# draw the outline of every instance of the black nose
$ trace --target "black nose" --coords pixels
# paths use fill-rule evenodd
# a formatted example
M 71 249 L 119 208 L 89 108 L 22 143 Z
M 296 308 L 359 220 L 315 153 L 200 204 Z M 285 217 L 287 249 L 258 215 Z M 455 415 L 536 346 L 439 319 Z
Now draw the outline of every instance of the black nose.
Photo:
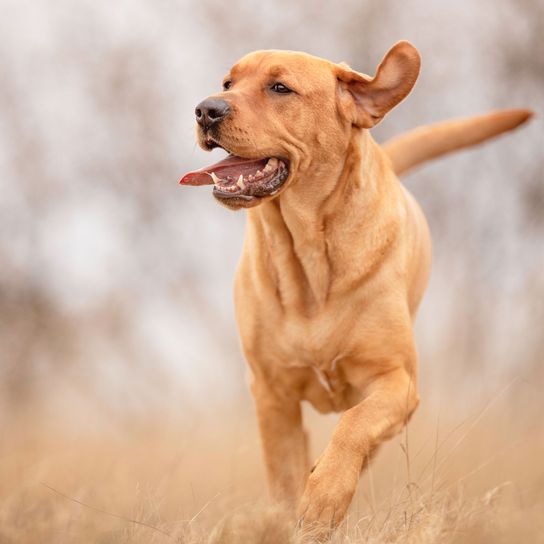
M 221 122 L 230 112 L 230 108 L 228 104 L 225 100 L 217 98 L 207 98 L 196 107 L 195 112 L 197 123 L 205 130 Z

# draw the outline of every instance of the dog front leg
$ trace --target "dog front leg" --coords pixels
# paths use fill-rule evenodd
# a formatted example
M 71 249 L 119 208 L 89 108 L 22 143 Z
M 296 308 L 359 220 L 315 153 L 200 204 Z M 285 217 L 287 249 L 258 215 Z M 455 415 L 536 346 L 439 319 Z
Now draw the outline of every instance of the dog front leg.
M 307 436 L 303 428 L 301 408 L 298 400 L 280 398 L 266 383 L 254 382 L 252 386 L 252 393 L 254 398 L 267 476 L 269 492 L 274 501 L 284 503 L 289 507 L 294 508 L 302 493 L 309 471 L 309 466 L 307 446 Z
M 418 404 L 418 399 L 415 386 L 409 374 L 403 369 L 398 369 L 382 376 L 372 384 L 365 399 L 357 405 L 343 413 L 330 442 L 321 456 L 309 477 L 297 513 L 304 526 L 318 525 L 333 528 L 339 524 L 345 516 L 355 492 L 360 473 L 368 457 L 372 454 L 382 441 L 391 437 L 401 430 Z

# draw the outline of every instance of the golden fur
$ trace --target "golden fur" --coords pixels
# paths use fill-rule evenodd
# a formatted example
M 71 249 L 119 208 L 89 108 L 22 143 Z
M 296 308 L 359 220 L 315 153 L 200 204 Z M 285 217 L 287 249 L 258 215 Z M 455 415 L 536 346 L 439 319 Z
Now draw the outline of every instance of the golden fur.
M 420 59 L 417 50 L 408 42 L 399 42 L 387 53 L 373 79 L 342 65 L 297 52 L 263 51 L 251 53 L 234 65 L 227 77 L 233 85 L 218 96 L 229 103 L 232 113 L 222 122 L 217 142 L 230 152 L 247 158 L 282 157 L 289 161 L 290 176 L 278 195 L 263 198 L 249 209 L 246 236 L 235 284 L 236 315 L 244 353 L 251 372 L 251 389 L 254 396 L 270 490 L 273 498 L 294 505 L 302 523 L 321 523 L 328 527 L 337 525 L 347 512 L 362 469 L 379 444 L 401 430 L 418 405 L 416 350 L 413 335 L 413 322 L 428 280 L 431 261 L 431 244 L 427 223 L 417 203 L 395 176 L 423 161 L 446 152 L 484 140 L 527 119 L 528 112 L 518 109 L 418 130 L 388 143 L 383 150 L 372 138 L 368 130 L 409 93 L 418 76 Z M 328 446 L 314 465 L 310 464 L 300 405 L 306 399 L 320 412 L 343 412 Z M 276 79 L 296 91 L 289 96 L 272 96 L 263 89 Z M 199 129 L 200 144 L 205 145 L 203 132 Z

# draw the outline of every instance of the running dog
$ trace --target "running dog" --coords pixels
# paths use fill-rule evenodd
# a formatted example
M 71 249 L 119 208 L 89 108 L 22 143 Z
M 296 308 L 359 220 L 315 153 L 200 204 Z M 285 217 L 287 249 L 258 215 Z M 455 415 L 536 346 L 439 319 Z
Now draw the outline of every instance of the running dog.
M 213 197 L 229 209 L 248 208 L 247 232 L 235 284 L 236 315 L 243 351 L 249 367 L 270 491 L 273 498 L 291 505 L 303 525 L 315 523 L 333 527 L 341 523 L 351 502 L 361 472 L 379 445 L 403 428 L 418 405 L 417 358 L 413 332 L 414 318 L 428 281 L 431 258 L 431 243 L 427 223 L 419 205 L 396 177 L 424 161 L 485 140 L 525 122 L 532 113 L 526 110 L 505 110 L 416 129 L 379 147 L 368 131 L 412 91 L 420 69 L 420 56 L 412 44 L 402 41 L 391 47 L 372 77 L 357 72 L 344 63 L 339 64 L 295 51 L 258 51 L 241 58 L 224 78 L 222 92 L 207 98 L 196 107 L 197 138 L 203 150 L 221 147 L 230 154 L 223 161 L 183 176 L 183 185 L 213 184 Z M 306 399 L 320 412 L 343 412 L 327 447 L 313 466 L 309 461 L 300 404 Z

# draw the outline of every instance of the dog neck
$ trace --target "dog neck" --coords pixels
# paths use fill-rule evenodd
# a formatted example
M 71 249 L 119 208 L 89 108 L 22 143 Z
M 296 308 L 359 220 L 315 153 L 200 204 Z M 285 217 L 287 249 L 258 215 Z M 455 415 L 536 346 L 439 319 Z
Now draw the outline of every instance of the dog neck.
M 349 288 L 376 267 L 376 262 L 384 253 L 384 247 L 391 242 L 391 205 L 382 208 L 382 203 L 392 201 L 391 192 L 400 191 L 400 184 L 393 174 L 383 153 L 367 131 L 353 129 L 347 150 L 338 155 L 349 158 L 335 161 L 330 158 L 320 163 L 310 165 L 293 180 L 290 187 L 276 199 L 249 210 L 250 226 L 261 231 L 266 241 L 265 258 L 272 266 L 271 275 L 282 303 L 286 307 L 294 307 L 308 315 L 318 312 L 326 303 L 332 293 Z

